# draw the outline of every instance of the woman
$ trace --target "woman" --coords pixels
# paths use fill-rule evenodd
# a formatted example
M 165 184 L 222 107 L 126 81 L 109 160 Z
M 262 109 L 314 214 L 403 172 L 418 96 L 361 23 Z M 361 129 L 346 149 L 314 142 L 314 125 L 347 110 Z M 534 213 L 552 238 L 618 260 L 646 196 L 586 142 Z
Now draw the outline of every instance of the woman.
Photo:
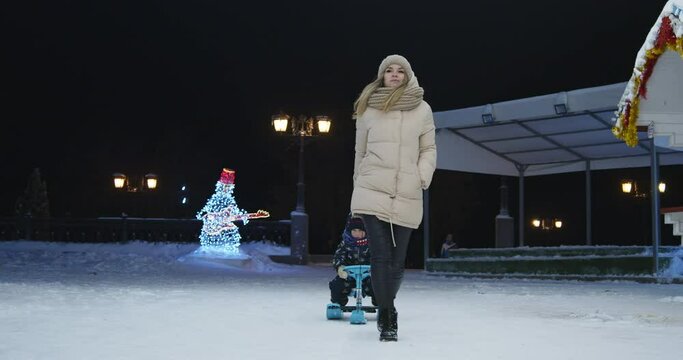
M 419 85 L 408 61 L 400 55 L 390 55 L 383 60 L 379 67 L 377 79 L 366 86 L 354 104 L 356 123 L 356 136 L 354 174 L 354 187 L 351 203 L 351 213 L 363 217 L 370 247 L 372 285 L 379 308 L 377 327 L 380 332 L 380 341 L 397 341 L 397 312 L 394 305 L 394 300 L 402 281 L 408 244 L 412 230 L 419 227 L 423 214 L 422 191 L 429 187 L 436 164 L 436 154 L 434 124 L 431 108 L 423 99 L 423 90 Z

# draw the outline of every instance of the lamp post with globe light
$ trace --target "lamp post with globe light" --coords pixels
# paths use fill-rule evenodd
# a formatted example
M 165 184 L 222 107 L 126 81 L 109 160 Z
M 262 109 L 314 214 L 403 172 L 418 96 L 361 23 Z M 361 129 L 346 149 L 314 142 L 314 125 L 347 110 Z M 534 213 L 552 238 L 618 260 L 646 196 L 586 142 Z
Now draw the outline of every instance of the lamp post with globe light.
M 298 167 L 297 200 L 295 210 L 290 213 L 291 224 L 290 235 L 290 256 L 284 256 L 272 257 L 276 261 L 302 265 L 308 263 L 308 216 L 305 210 L 304 156 L 304 147 L 306 138 L 329 134 L 331 124 L 331 120 L 328 116 L 322 115 L 311 117 L 303 115 L 294 118 L 284 113 L 280 113 L 272 116 L 272 123 L 274 128 L 277 133 L 299 138 L 299 160 Z

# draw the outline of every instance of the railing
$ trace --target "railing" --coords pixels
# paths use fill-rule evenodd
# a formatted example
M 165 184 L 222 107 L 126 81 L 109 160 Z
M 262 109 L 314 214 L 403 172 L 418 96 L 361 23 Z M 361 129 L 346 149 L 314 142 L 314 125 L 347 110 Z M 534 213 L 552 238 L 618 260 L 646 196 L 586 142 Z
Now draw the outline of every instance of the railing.
M 0 241 L 21 240 L 33 240 L 57 242 L 86 242 L 91 243 L 124 242 L 135 240 L 153 242 L 198 243 L 202 224 L 201 220 L 189 219 L 126 218 L 121 217 L 86 219 L 68 218 L 55 218 L 45 219 L 26 217 L 16 217 L 12 218 L 0 218 Z M 289 245 L 290 241 L 290 224 L 288 220 L 280 221 L 259 221 L 250 221 L 247 225 L 239 225 L 239 230 L 242 237 L 242 242 L 251 241 L 268 240 L 278 244 Z

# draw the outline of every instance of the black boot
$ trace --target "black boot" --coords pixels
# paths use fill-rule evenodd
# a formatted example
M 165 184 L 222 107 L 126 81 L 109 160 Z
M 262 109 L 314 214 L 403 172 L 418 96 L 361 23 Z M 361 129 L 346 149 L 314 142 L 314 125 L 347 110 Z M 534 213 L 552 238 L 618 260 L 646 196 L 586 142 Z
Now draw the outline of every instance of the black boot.
M 388 312 L 386 308 L 378 308 L 377 311 L 377 328 L 380 333 L 382 333 L 384 327 L 384 323 L 387 321 L 385 319 Z
M 397 328 L 398 330 L 397 321 L 397 312 L 395 308 L 388 309 L 384 309 L 380 312 L 383 313 L 381 320 L 382 326 L 380 330 L 380 341 L 397 341 Z M 378 321 L 378 327 L 380 326 Z

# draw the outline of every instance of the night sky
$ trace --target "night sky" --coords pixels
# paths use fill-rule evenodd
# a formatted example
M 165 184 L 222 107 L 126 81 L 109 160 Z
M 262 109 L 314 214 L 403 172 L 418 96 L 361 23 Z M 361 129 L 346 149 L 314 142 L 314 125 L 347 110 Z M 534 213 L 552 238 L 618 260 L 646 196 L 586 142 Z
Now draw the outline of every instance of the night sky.
M 373 80 L 381 59 L 394 52 L 407 56 L 434 112 L 556 92 L 628 81 L 637 52 L 666 1 L 597 1 L 593 0 L 559 1 L 342 1 L 238 2 L 216 1 L 104 1 L 16 2 L 4 6 L 2 17 L 2 127 L 0 131 L 0 216 L 13 216 L 15 202 L 33 168 L 39 166 L 47 183 L 53 216 L 95 217 L 116 215 L 120 201 L 112 190 L 111 173 L 120 172 L 132 175 L 153 172 L 160 176 L 160 190 L 145 200 L 147 216 L 180 217 L 176 193 L 182 183 L 190 186 L 191 214 L 209 197 L 222 167 L 237 169 L 237 203 L 246 210 L 267 209 L 275 219 L 287 218 L 295 203 L 298 146 L 273 133 L 269 117 L 281 110 L 289 114 L 326 115 L 333 117 L 332 135 L 312 141 L 306 148 L 307 204 L 315 237 L 337 236 L 348 208 L 352 186 L 354 126 L 351 116 L 352 104 L 364 85 Z

